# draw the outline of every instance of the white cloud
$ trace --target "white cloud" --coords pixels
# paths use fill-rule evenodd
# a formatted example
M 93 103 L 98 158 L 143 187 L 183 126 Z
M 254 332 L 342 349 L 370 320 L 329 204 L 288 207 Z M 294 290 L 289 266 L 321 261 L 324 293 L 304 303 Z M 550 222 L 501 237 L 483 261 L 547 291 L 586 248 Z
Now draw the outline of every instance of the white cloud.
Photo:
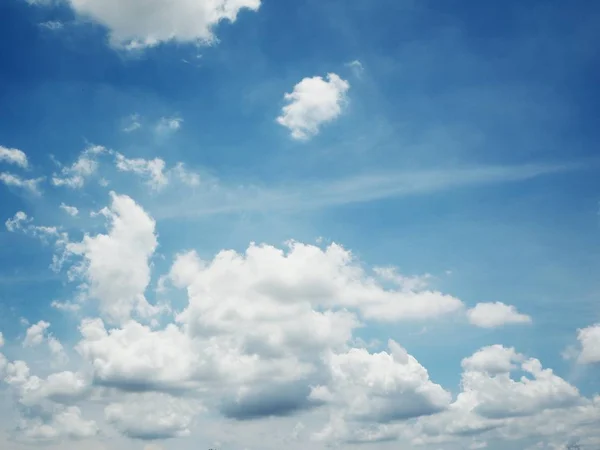
M 581 350 L 578 357 L 578 362 L 582 364 L 593 364 L 600 363 L 600 323 L 592 326 L 578 330 L 578 334 L 577 337 L 581 346 Z
M 87 179 L 94 175 L 98 168 L 98 164 L 97 157 L 102 154 L 107 152 L 105 147 L 92 145 L 86 148 L 79 156 L 76 162 L 69 166 L 62 168 L 60 174 L 54 174 L 52 178 L 52 184 L 56 186 L 65 186 L 74 189 L 78 189 L 83 187 Z
M 9 187 L 13 187 L 22 189 L 30 192 L 35 195 L 40 195 L 39 185 L 45 178 L 25 179 L 17 175 L 10 173 L 6 172 L 2 172 L 0 175 L 0 181 L 4 184 Z
M 229 316 L 218 314 L 216 310 L 250 308 L 267 299 L 270 304 L 264 306 L 278 305 L 305 304 L 315 308 L 350 308 L 358 310 L 366 319 L 385 321 L 416 320 L 438 317 L 461 310 L 463 303 L 454 297 L 420 287 L 416 289 L 410 284 L 391 289 L 385 289 L 376 277 L 370 276 L 350 252 L 339 245 L 333 244 L 324 249 L 316 246 L 290 241 L 286 250 L 267 245 L 251 245 L 243 255 L 229 250 L 219 253 L 212 262 L 198 261 L 192 266 L 201 268 L 190 292 L 190 306 L 179 316 L 186 322 L 210 327 L 223 326 L 230 328 L 232 324 L 214 322 L 224 320 Z M 176 263 L 172 275 L 177 280 L 184 265 Z M 203 299 L 203 292 L 210 293 L 214 305 Z M 205 314 L 215 307 L 214 316 Z M 195 259 L 187 255 L 187 262 Z M 225 283 L 224 273 L 228 274 Z M 200 313 L 205 317 L 197 317 Z
M 528 324 L 532 323 L 531 317 L 527 315 L 519 313 L 514 306 L 499 302 L 493 303 L 478 303 L 474 308 L 467 310 L 467 316 L 470 323 L 482 328 L 496 328 L 504 325 L 513 324 Z
M 129 159 L 120 153 L 116 153 L 116 166 L 118 170 L 125 172 L 131 172 L 148 178 L 149 185 L 154 189 L 159 189 L 168 184 L 168 179 L 164 172 L 165 166 L 165 161 L 157 157 L 151 160 L 147 160 L 142 158 Z
M 69 215 L 73 217 L 77 216 L 79 213 L 79 211 L 77 207 L 66 205 L 65 203 L 61 203 L 60 205 L 60 209 L 64 211 Z
M 391 340 L 388 344 L 390 351 L 372 354 L 363 349 L 352 349 L 347 353 L 331 355 L 329 362 L 331 377 L 330 385 L 317 387 L 312 392 L 312 396 L 331 405 L 332 409 L 332 420 L 316 437 L 320 440 L 336 439 L 349 441 L 366 440 L 364 435 L 360 440 L 356 435 L 347 435 L 347 430 L 363 423 L 386 424 L 434 414 L 444 410 L 451 404 L 451 394 L 430 380 L 427 370 L 403 348 Z M 354 422 L 354 426 L 349 426 L 348 422 Z
M 182 127 L 183 119 L 175 116 L 176 117 L 162 117 L 159 121 L 155 128 L 157 133 L 162 134 L 166 134 L 171 133 L 177 131 Z
M 5 343 L 4 337 L 2 332 L 0 332 L 0 348 L 4 347 Z
M 26 333 L 26 336 L 23 342 L 23 346 L 27 347 L 31 347 L 39 345 L 44 341 L 46 334 L 47 329 L 50 327 L 50 323 L 42 320 L 35 324 L 29 327 Z
M 65 439 L 81 440 L 98 435 L 98 428 L 95 422 L 83 419 L 80 408 L 74 406 L 58 408 L 50 417 L 50 419 L 37 417 L 22 419 L 20 423 L 19 427 L 23 432 L 23 437 L 25 441 L 40 443 L 50 443 L 59 442 Z
M 146 394 L 142 395 L 132 395 L 124 402 L 110 404 L 105 409 L 105 415 L 106 421 L 114 426 L 123 434 L 131 439 L 152 440 L 162 440 L 172 438 L 188 436 L 194 415 L 198 412 L 188 401 L 161 394 Z
M 117 152 L 114 152 L 116 166 L 119 171 L 133 173 L 146 179 L 149 186 L 156 190 L 160 190 L 166 187 L 173 179 L 177 180 L 186 186 L 193 187 L 199 186 L 201 181 L 200 176 L 196 173 L 188 170 L 184 164 L 180 162 L 173 167 L 167 170 L 165 161 L 160 158 L 149 159 L 139 158 L 130 159 Z
M 285 94 L 284 98 L 288 104 L 283 107 L 281 116 L 277 117 L 277 122 L 290 130 L 293 139 L 305 140 L 317 135 L 322 124 L 335 120 L 341 113 L 346 100 L 346 94 L 350 87 L 350 83 L 340 78 L 337 74 L 329 73 L 326 80 L 320 77 L 305 78 L 295 86 L 293 92 Z
M 59 340 L 53 336 L 48 336 L 48 346 L 54 363 L 58 365 L 63 365 L 67 363 L 69 359 L 67 355 L 63 346 Z
M 155 221 L 137 204 L 129 196 L 121 196 L 111 192 L 111 204 L 105 211 L 108 221 L 108 234 L 99 234 L 95 236 L 85 235 L 81 242 L 72 242 L 66 245 L 66 254 L 81 257 L 81 262 L 71 269 L 71 273 L 80 277 L 86 282 L 85 288 L 89 296 L 99 301 L 101 313 L 114 323 L 127 321 L 133 311 L 143 317 L 147 317 L 158 312 L 145 300 L 144 293 L 150 280 L 150 270 L 149 261 L 156 248 Z
M 154 46 L 164 42 L 172 41 L 209 44 L 215 42 L 214 27 L 223 21 L 235 22 L 239 12 L 245 9 L 257 11 L 261 4 L 261 0 L 155 0 L 150 9 L 144 0 L 67 0 L 75 12 L 104 26 L 109 30 L 111 43 L 115 46 L 133 49 L 138 49 Z
M 26 168 L 28 167 L 28 160 L 26 154 L 22 151 L 18 149 L 11 148 L 7 148 L 3 146 L 0 146 L 0 162 L 4 162 Z
M 490 419 L 534 415 L 546 409 L 558 409 L 581 404 L 582 400 L 577 389 L 561 378 L 555 375 L 551 369 L 544 369 L 537 359 L 525 359 L 522 355 L 514 353 L 513 349 L 503 349 L 511 356 L 501 364 L 512 363 L 517 364 L 516 368 L 526 373 L 529 377 L 524 376 L 519 381 L 515 381 L 510 378 L 510 372 L 515 369 L 502 370 L 497 362 L 492 362 L 494 356 L 498 355 L 498 346 L 481 348 L 474 356 L 463 361 L 464 371 L 462 381 L 463 395 L 477 406 L 473 409 L 479 414 Z M 473 360 L 478 354 L 480 359 L 488 361 L 485 365 L 473 364 Z M 490 371 L 490 363 L 494 370 Z
M 94 421 L 87 421 L 82 418 L 80 408 L 72 404 L 87 396 L 89 389 L 89 384 L 82 375 L 69 372 L 63 372 L 49 375 L 45 380 L 30 374 L 30 369 L 24 361 L 14 361 L 6 365 L 4 380 L 12 390 L 16 399 L 19 413 L 18 439 L 32 443 L 52 443 L 70 439 L 76 440 L 88 438 L 96 435 L 98 430 Z

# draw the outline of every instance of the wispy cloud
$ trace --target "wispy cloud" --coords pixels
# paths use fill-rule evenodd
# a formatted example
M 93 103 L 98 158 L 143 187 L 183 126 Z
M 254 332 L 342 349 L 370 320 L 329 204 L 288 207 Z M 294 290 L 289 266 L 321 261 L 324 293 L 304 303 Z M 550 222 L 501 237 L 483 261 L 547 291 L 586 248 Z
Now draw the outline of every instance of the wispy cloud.
M 481 166 L 464 168 L 406 172 L 401 171 L 371 174 L 362 174 L 324 181 L 314 182 L 303 182 L 281 186 L 228 186 L 215 181 L 203 185 L 207 188 L 196 192 L 182 201 L 160 206 L 156 212 L 158 218 L 162 219 L 257 211 L 283 211 L 292 212 L 325 208 L 397 197 L 428 194 L 453 189 L 503 183 L 517 182 L 548 175 L 583 169 L 583 164 L 558 165 L 550 164 L 531 164 L 516 166 Z

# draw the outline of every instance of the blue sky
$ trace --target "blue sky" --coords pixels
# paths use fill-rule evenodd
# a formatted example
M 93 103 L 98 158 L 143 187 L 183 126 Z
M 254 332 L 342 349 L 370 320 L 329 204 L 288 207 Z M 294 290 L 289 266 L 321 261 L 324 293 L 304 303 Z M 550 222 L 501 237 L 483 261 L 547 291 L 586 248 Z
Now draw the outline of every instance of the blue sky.
M 0 230 L 0 371 L 6 407 L 0 409 L 0 447 L 13 450 L 32 444 L 76 449 L 83 439 L 95 448 L 186 449 L 198 443 L 225 449 L 365 445 L 371 448 L 558 448 L 576 438 L 588 449 L 600 444 L 600 434 L 584 425 L 600 417 L 598 370 L 600 359 L 600 220 L 598 51 L 600 7 L 590 2 L 527 1 L 481 2 L 393 0 L 238 0 L 156 1 L 153 9 L 141 0 L 5 0 L 0 6 L 0 220 L 7 225 Z M 554 378 L 530 371 L 532 392 L 553 391 L 538 399 L 518 382 L 528 358 L 538 358 Z M 358 373 L 388 380 L 382 397 Z M 202 364 L 213 366 L 224 383 L 214 390 Z M 568 433 L 545 429 L 543 424 L 566 417 Z M 93 318 L 112 331 L 98 341 L 99 331 L 86 333 Z M 408 364 L 390 338 L 412 355 Z M 493 367 L 504 361 L 515 366 L 506 372 Z M 294 307 L 297 332 L 286 314 Z M 219 359 L 197 362 L 198 353 Z M 480 431 L 457 432 L 464 425 Z

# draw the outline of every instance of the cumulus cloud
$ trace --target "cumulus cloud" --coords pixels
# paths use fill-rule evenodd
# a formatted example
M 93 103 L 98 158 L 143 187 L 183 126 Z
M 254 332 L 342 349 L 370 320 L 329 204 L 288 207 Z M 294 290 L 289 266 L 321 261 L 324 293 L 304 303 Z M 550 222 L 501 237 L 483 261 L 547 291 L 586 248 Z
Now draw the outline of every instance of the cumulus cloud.
M 474 308 L 467 310 L 467 316 L 470 323 L 481 328 L 495 328 L 511 324 L 529 324 L 533 321 L 530 316 L 518 312 L 516 307 L 499 302 L 493 303 L 479 303 Z
M 2 332 L 0 332 L 0 348 L 2 348 L 5 344 L 5 342 L 4 337 Z
M 12 148 L 8 148 L 0 145 L 0 162 L 4 162 L 10 164 L 16 165 L 23 168 L 28 168 L 28 160 L 26 154 L 21 150 Z
M 317 386 L 310 395 L 333 406 L 332 414 L 333 420 L 317 435 L 317 439 L 329 439 L 334 436 L 339 438 L 345 434 L 349 421 L 361 423 L 386 424 L 434 414 L 445 410 L 451 403 L 451 394 L 430 380 L 427 370 L 403 348 L 394 341 L 389 341 L 389 353 L 385 352 L 371 354 L 363 349 L 352 349 L 345 353 L 330 356 L 329 363 L 331 381 L 329 386 Z M 354 434 L 343 439 L 349 441 L 358 439 Z
M 595 364 L 600 363 L 600 323 L 592 326 L 578 330 L 577 337 L 581 347 L 581 349 L 577 359 L 580 364 Z
M 50 323 L 42 320 L 28 328 L 25 338 L 23 342 L 23 346 L 27 347 L 31 347 L 39 345 L 45 340 L 46 330 L 50 327 Z
M 81 375 L 70 372 L 64 372 L 52 374 L 45 379 L 30 374 L 30 369 L 24 361 L 16 361 L 6 364 L 4 381 L 11 389 L 16 399 L 19 413 L 19 439 L 30 443 L 53 443 L 68 439 L 78 440 L 94 436 L 99 432 L 95 422 L 83 419 L 81 409 L 72 404 L 87 396 L 89 384 Z
M 67 0 L 76 13 L 106 27 L 109 32 L 112 45 L 123 48 L 136 49 L 151 47 L 164 42 L 172 41 L 209 44 L 215 42 L 214 28 L 222 21 L 235 22 L 239 13 L 243 10 L 258 11 L 262 0 L 199 0 L 195 1 L 179 0 L 157 0 L 149 7 L 145 0 Z
M 71 273 L 85 281 L 84 287 L 90 298 L 96 299 L 99 303 L 101 313 L 113 322 L 123 322 L 129 319 L 133 310 L 142 317 L 149 317 L 158 311 L 146 301 L 144 293 L 150 280 L 150 270 L 149 261 L 157 246 L 155 230 L 155 221 L 137 204 L 129 197 L 111 193 L 111 204 L 104 212 L 108 220 L 108 233 L 91 236 L 86 234 L 81 242 L 69 242 L 66 246 L 66 254 L 78 257 L 82 260 L 71 269 Z
M 500 418 L 526 416 L 535 414 L 546 409 L 555 409 L 568 407 L 583 403 L 578 390 L 561 378 L 555 375 L 551 369 L 543 369 L 539 360 L 532 358 L 527 359 L 510 349 L 495 346 L 483 348 L 470 358 L 463 360 L 463 366 L 466 370 L 463 374 L 462 384 L 465 397 L 470 397 L 471 401 L 477 405 L 474 410 L 481 415 L 488 418 Z M 517 381 L 511 379 L 510 374 L 516 367 L 528 375 Z M 494 356 L 499 355 L 499 350 L 504 352 L 500 363 L 493 361 Z M 515 367 L 511 366 L 508 370 L 508 364 L 519 364 Z M 485 361 L 485 363 L 474 363 L 474 361 Z
M 277 122 L 291 131 L 291 135 L 294 139 L 306 140 L 318 134 L 321 126 L 336 119 L 342 112 L 346 99 L 347 92 L 350 88 L 350 84 L 334 73 L 329 73 L 324 80 L 321 76 L 305 78 L 296 85 L 291 93 L 286 93 L 284 98 L 287 103 L 282 110 L 282 114 L 277 118 Z
M 309 428 L 301 436 L 289 427 L 299 441 L 310 438 L 332 445 L 400 441 L 398 445 L 481 446 L 488 441 L 518 441 L 535 436 L 558 436 L 555 425 L 560 417 L 582 436 L 595 436 L 591 424 L 600 417 L 600 399 L 583 398 L 576 388 L 537 361 L 500 344 L 484 347 L 462 360 L 461 389 L 455 398 L 431 376 L 422 363 L 397 342 L 390 340 L 385 351 L 362 345 L 357 329 L 382 322 L 398 326 L 403 322 L 436 319 L 465 311 L 461 300 L 431 288 L 431 275 L 407 276 L 393 267 L 368 267 L 340 244 L 314 245 L 291 241 L 282 247 L 252 244 L 242 251 L 222 250 L 209 257 L 192 250 L 175 255 L 170 268 L 160 279 L 161 297 L 185 293 L 182 304 L 156 307 L 146 300 L 158 238 L 154 218 L 129 196 L 110 193 L 110 204 L 95 215 L 106 222 L 106 231 L 89 233 L 76 242 L 61 237 L 60 228 L 39 227 L 22 211 L 6 222 L 8 230 L 63 240 L 64 258 L 71 265 L 66 274 L 78 284 L 77 296 L 64 303 L 53 302 L 56 308 L 84 310 L 88 317 L 80 321 L 76 361 L 81 367 L 35 377 L 24 361 L 9 361 L 0 354 L 0 370 L 14 400 L 21 439 L 32 442 L 56 442 L 94 437 L 100 428 L 111 427 L 126 438 L 148 441 L 188 436 L 203 410 L 227 418 L 231 427 L 251 427 L 264 417 L 284 418 L 301 413 Z M 48 354 L 55 363 L 67 363 L 67 350 L 49 331 L 50 323 L 42 321 L 28 327 L 24 346 L 48 345 Z M 480 304 L 468 312 L 469 318 L 490 327 L 514 321 L 515 308 L 500 304 Z M 579 331 L 582 362 L 594 362 L 595 326 Z M 105 414 L 92 416 L 105 425 L 86 419 L 87 408 L 96 410 L 101 404 Z M 184 165 L 161 172 L 169 179 Z M 319 417 L 319 426 L 310 418 Z M 167 310 L 174 315 L 158 315 Z

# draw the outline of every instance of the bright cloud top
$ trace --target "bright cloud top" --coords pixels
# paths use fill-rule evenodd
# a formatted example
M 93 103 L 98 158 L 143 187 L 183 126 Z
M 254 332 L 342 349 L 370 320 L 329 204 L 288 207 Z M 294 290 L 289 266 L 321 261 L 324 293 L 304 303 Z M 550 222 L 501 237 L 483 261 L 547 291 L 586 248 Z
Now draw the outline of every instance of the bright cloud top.
M 467 313 L 470 323 L 482 328 L 496 328 L 504 325 L 515 324 L 528 324 L 532 322 L 531 316 L 519 313 L 515 307 L 511 305 L 507 305 L 501 302 L 495 303 L 479 303 L 474 308 L 470 309 Z
M 215 41 L 214 27 L 223 21 L 235 22 L 239 13 L 245 9 L 257 12 L 261 4 L 261 0 L 178 0 L 174 1 L 166 0 L 154 1 L 150 3 L 144 0 L 68 0 L 74 11 L 83 17 L 88 18 L 108 28 L 111 42 L 115 46 L 136 49 L 154 46 L 167 41 L 211 43 Z
M 351 85 L 334 73 L 329 73 L 325 79 L 319 77 L 305 78 L 296 85 L 291 93 L 286 93 L 284 99 L 288 104 L 283 107 L 281 116 L 277 117 L 277 122 L 291 131 L 291 135 L 294 139 L 306 140 L 318 134 L 321 126 L 338 118 L 342 112 L 346 99 L 346 95 Z

